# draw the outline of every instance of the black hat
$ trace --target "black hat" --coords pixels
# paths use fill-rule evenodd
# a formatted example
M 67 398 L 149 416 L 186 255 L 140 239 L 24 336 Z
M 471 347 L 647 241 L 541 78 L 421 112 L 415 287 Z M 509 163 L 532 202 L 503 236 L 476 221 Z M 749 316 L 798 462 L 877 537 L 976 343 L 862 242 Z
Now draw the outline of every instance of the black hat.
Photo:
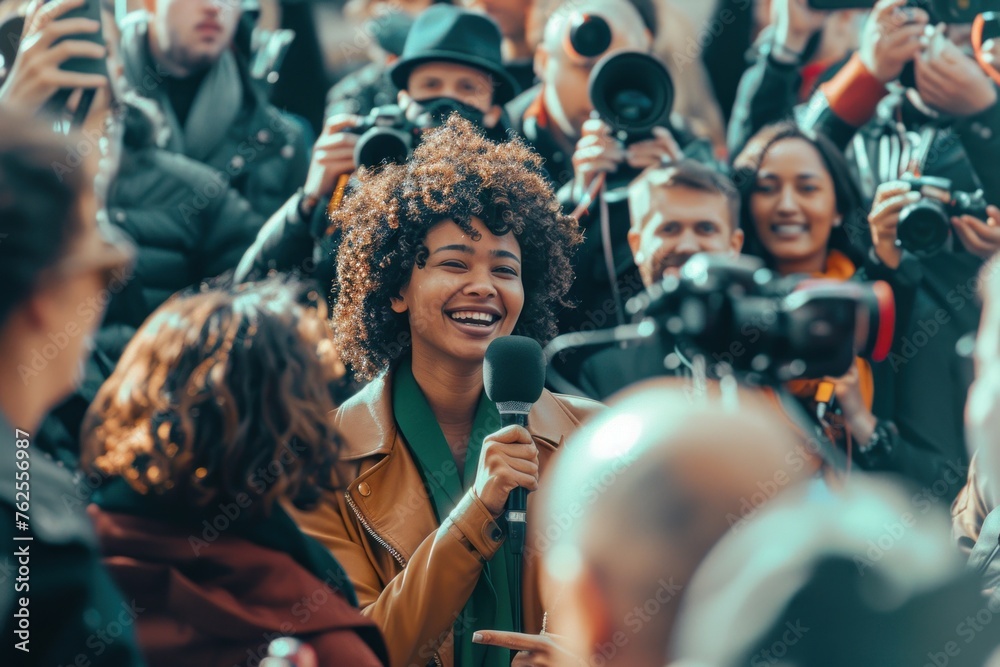
M 496 23 L 486 15 L 446 4 L 435 4 L 421 13 L 408 33 L 402 56 L 389 71 L 392 82 L 400 89 L 406 89 L 410 73 L 415 67 L 427 62 L 442 61 L 452 62 L 480 69 L 490 74 L 494 82 L 494 103 L 500 105 L 512 99 L 519 91 L 519 86 L 503 65 L 501 53 L 502 36 Z
M 372 21 L 373 29 L 380 47 L 388 53 L 397 56 L 402 54 L 407 36 L 414 23 L 414 19 L 410 15 L 400 11 L 388 13 Z

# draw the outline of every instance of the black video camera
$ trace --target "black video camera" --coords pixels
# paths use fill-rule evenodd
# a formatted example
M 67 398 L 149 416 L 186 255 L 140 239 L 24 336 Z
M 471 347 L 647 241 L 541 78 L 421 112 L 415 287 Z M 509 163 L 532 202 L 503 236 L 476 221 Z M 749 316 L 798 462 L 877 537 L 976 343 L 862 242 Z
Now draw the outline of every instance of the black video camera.
M 907 6 L 923 8 L 930 15 L 932 24 L 942 22 L 952 24 L 971 23 L 979 13 L 994 11 L 1000 11 L 1000 0 L 910 0 Z M 870 9 L 874 3 L 870 0 L 808 0 L 809 6 L 814 9 L 828 11 L 854 9 Z
M 373 168 L 385 163 L 402 164 L 409 158 L 420 139 L 423 128 L 408 120 L 400 107 L 396 105 L 385 105 L 374 109 L 355 127 L 348 131 L 361 135 L 355 146 L 354 159 L 357 167 Z
M 897 244 L 913 253 L 926 256 L 935 253 L 945 244 L 951 233 L 951 216 L 969 215 L 985 220 L 987 204 L 981 190 L 972 193 L 953 191 L 951 181 L 945 178 L 926 176 L 922 177 L 904 176 L 901 180 L 910 184 L 911 191 L 921 192 L 922 198 L 918 201 L 908 205 L 900 211 L 897 232 Z
M 891 288 L 884 282 L 865 283 L 810 279 L 799 276 L 778 277 L 765 267 L 761 259 L 749 256 L 730 257 L 725 255 L 699 254 L 686 261 L 678 276 L 670 276 L 630 301 L 627 308 L 631 315 L 654 319 L 661 328 L 682 343 L 683 348 L 693 349 L 705 356 L 710 366 L 720 363 L 745 376 L 755 375 L 765 383 L 844 375 L 858 355 L 880 362 L 888 356 L 893 337 L 895 310 Z

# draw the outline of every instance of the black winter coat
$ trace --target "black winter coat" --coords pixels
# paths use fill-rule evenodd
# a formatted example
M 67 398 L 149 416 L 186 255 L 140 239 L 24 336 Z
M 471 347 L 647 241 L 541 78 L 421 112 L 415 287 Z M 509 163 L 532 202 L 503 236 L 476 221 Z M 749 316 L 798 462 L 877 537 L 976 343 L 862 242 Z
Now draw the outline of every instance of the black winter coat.
M 130 235 L 138 247 L 135 277 L 141 287 L 146 310 L 139 322 L 174 293 L 234 268 L 242 255 L 253 241 L 264 221 L 243 198 L 226 185 L 222 176 L 206 166 L 179 155 L 154 147 L 128 151 L 124 158 L 121 169 L 109 195 L 109 214 L 112 222 Z

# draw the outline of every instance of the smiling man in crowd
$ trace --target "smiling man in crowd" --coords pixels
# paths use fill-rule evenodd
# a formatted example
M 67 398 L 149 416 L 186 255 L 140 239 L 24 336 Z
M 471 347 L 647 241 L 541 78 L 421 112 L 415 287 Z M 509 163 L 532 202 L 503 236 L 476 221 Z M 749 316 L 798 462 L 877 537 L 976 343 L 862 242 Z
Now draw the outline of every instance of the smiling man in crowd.
M 745 235 L 739 227 L 739 195 L 729 178 L 691 160 L 684 160 L 671 166 L 646 170 L 629 188 L 629 204 L 631 227 L 628 233 L 628 242 L 644 286 L 649 287 L 659 282 L 667 274 L 677 275 L 684 263 L 699 252 L 739 254 Z M 647 339 L 624 348 L 614 347 L 598 352 L 583 363 L 579 384 L 591 397 L 601 400 L 635 382 L 667 373 L 664 364 L 665 358 L 675 350 L 661 337 Z

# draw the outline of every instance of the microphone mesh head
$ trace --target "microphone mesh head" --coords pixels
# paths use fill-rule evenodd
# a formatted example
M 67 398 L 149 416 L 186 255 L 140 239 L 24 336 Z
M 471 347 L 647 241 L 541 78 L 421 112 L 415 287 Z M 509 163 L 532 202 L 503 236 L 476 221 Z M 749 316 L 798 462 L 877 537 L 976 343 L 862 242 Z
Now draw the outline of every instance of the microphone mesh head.
M 491 401 L 497 403 L 519 402 L 532 404 L 538 400 L 544 387 L 545 375 L 545 362 L 541 346 L 532 338 L 512 335 L 495 339 L 488 347 L 484 360 L 484 382 L 486 394 Z

